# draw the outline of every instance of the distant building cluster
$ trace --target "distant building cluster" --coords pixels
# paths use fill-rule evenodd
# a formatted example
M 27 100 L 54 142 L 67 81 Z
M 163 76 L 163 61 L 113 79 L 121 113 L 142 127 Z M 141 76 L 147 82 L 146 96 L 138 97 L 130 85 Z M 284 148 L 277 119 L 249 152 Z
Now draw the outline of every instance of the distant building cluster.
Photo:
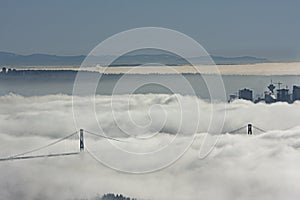
M 103 198 L 97 198 L 94 200 L 99 200 L 97 199 L 102 200 L 136 200 L 136 199 L 123 196 L 122 194 L 118 194 L 108 193 L 110 194 L 106 194 L 101 197 Z
M 1 73 L 1 75 L 5 75 L 16 72 L 16 69 L 3 67 Z
M 53 79 L 74 80 L 76 76 L 77 72 L 78 71 L 72 70 L 49 70 L 39 69 L 41 70 L 36 69 L 32 70 L 24 69 L 19 69 L 17 70 L 13 68 L 2 67 L 2 69 L 0 72 L 0 77 L 3 79 L 11 79 L 12 77 L 17 78 L 18 78 L 22 77 L 23 79 L 26 78 L 26 80 L 35 79 L 33 80 L 40 79 Z M 92 74 L 94 72 L 87 72 L 85 73 L 90 73 Z
M 280 82 L 276 83 L 278 84 L 278 89 L 275 90 L 276 86 L 271 82 L 271 84 L 267 86 L 268 90 L 269 91 L 265 91 L 263 97 L 259 97 L 255 99 L 253 99 L 253 92 L 251 89 L 245 88 L 238 91 L 238 95 L 232 93 L 229 97 L 229 102 L 231 102 L 235 100 L 236 99 L 242 99 L 254 102 L 254 103 L 263 102 L 270 104 L 270 103 L 281 102 L 293 103 L 295 101 L 300 100 L 300 86 L 298 86 L 294 85 L 292 93 L 290 93 L 288 87 L 286 86 L 285 88 L 281 88 L 282 83 Z

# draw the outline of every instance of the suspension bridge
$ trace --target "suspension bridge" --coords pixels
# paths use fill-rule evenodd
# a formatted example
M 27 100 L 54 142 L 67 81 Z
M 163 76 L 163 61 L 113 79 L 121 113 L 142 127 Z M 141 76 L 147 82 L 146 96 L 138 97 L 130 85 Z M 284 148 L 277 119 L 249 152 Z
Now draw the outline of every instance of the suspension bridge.
M 102 138 L 119 142 L 125 142 L 127 141 L 120 140 L 115 138 L 100 134 L 89 131 L 87 130 L 81 129 L 78 131 L 76 131 L 72 133 L 71 134 L 57 140 L 42 146 L 17 154 L 16 154 L 12 156 L 0 158 L 0 163 L 1 161 L 22 160 L 28 159 L 43 158 L 55 157 L 72 156 L 77 155 L 84 151 L 85 147 L 84 138 L 84 133 L 86 134 L 90 134 L 90 135 Z M 71 138 L 71 137 L 78 136 L 78 132 L 79 134 L 79 151 L 72 152 L 52 153 L 48 154 L 28 155 L 43 150 L 57 144 L 67 140 Z M 241 132 L 242 130 L 244 134 L 246 128 L 246 134 L 249 135 L 253 135 L 255 129 L 261 133 L 267 132 L 266 131 L 262 129 L 251 124 L 246 125 L 226 133 L 230 134 L 234 134 L 243 133 Z

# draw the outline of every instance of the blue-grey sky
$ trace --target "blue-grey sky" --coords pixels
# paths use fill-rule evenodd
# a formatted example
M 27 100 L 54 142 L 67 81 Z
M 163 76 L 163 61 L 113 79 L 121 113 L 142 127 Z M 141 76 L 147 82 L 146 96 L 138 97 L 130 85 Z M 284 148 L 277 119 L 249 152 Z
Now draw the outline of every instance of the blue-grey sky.
M 132 28 L 148 26 L 155 26 L 169 28 L 185 33 L 199 42 L 210 54 L 226 56 L 241 56 L 246 55 L 269 58 L 273 60 L 300 59 L 300 11 L 300 1 L 260 0 L 243 1 L 239 0 L 197 0 L 193 1 L 163 0 L 96 0 L 92 1 L 82 0 L 63 1 L 59 0 L 18 0 L 0 0 L 0 51 L 6 51 L 24 54 L 41 53 L 64 55 L 71 55 L 86 54 L 97 44 L 113 34 Z

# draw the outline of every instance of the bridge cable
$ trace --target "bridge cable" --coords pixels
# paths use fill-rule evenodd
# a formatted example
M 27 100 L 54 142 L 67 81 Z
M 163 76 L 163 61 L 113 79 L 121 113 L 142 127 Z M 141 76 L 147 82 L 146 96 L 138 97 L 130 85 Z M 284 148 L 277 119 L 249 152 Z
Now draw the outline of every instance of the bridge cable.
M 242 129 L 247 127 L 248 126 L 244 126 L 239 128 L 234 130 L 233 130 L 227 133 L 234 133 L 239 131 L 242 130 Z
M 267 132 L 267 131 L 257 127 L 253 125 L 254 128 L 264 133 Z
M 70 152 L 68 153 L 52 154 L 41 155 L 33 156 L 22 156 L 14 157 L 0 158 L 0 161 L 18 160 L 29 159 L 39 158 L 54 157 L 66 156 L 73 155 L 77 155 L 80 153 L 78 152 Z
M 10 158 L 12 159 L 17 157 L 25 155 L 31 153 L 36 152 L 40 150 L 44 149 L 48 147 L 56 144 L 73 136 L 79 132 L 77 131 L 69 135 L 55 141 L 43 146 L 33 149 L 32 150 L 17 154 L 9 157 Z

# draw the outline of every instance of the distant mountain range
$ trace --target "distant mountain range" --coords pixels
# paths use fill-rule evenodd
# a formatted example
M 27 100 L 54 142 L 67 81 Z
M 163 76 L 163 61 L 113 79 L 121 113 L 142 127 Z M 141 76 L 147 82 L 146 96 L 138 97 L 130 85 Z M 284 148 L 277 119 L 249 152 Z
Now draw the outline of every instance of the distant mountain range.
M 29 66 L 38 65 L 45 66 L 49 65 L 53 66 L 60 65 L 72 65 L 79 66 L 85 58 L 85 55 L 73 56 L 62 56 L 43 54 L 22 55 L 18 54 L 4 52 L 0 52 L 0 66 L 6 65 L 13 66 Z M 187 60 L 173 54 L 139 54 L 137 55 L 125 55 L 120 57 L 113 62 L 110 66 L 133 66 L 142 65 L 148 63 L 159 63 L 165 65 L 188 65 Z M 232 57 L 212 56 L 212 58 L 217 65 L 225 64 L 223 65 L 232 64 L 246 64 L 261 63 L 270 62 L 269 60 L 262 58 L 258 58 L 249 56 L 237 57 Z M 102 64 L 105 63 L 113 57 L 111 56 L 106 56 L 98 57 L 92 56 L 91 59 L 92 63 Z M 196 57 L 188 59 L 197 64 L 203 64 L 210 63 L 209 59 L 204 57 Z
M 43 65 L 80 65 L 80 63 L 84 60 L 85 56 L 82 55 L 78 56 L 61 56 L 53 55 L 41 54 L 23 55 L 11 53 L 4 52 L 0 52 L 0 65 L 14 65 L 18 66 Z

